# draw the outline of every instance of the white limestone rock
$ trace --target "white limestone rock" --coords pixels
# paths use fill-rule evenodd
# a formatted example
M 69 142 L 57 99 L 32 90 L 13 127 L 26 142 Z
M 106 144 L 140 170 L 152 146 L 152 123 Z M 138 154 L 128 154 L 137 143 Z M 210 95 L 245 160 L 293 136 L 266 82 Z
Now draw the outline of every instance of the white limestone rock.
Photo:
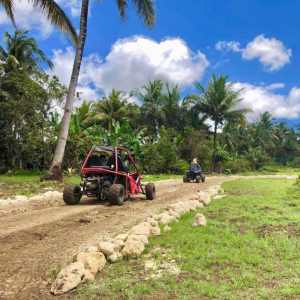
M 90 247 L 87 249 L 87 252 L 90 252 L 88 253 L 93 252 L 99 252 L 98 248 L 94 246 Z
M 169 215 L 174 216 L 176 218 L 180 218 L 181 215 L 173 210 L 174 209 L 169 209 L 168 211 Z
M 160 236 L 161 235 L 161 231 L 159 227 L 157 225 L 156 227 L 152 227 L 150 230 L 150 236 Z
M 130 229 L 129 234 L 139 235 L 143 235 L 148 236 L 150 235 L 150 228 L 152 227 L 151 224 L 149 229 L 149 227 L 144 225 L 145 224 L 140 224 L 138 225 L 137 225 L 131 228 L 131 231 Z
M 93 256 L 91 255 L 94 253 L 82 252 L 77 255 L 77 262 L 81 262 L 83 263 L 86 270 L 90 271 L 90 272 L 94 278 L 97 272 L 98 272 L 99 264 L 98 260 Z
M 114 252 L 118 252 L 119 250 L 119 245 L 114 244 L 110 242 L 104 242 L 106 241 L 102 242 L 104 241 L 100 242 L 99 241 L 98 247 L 99 251 L 103 253 L 105 255 L 110 255 L 114 253 Z
M 124 247 L 122 250 L 123 257 L 124 256 L 128 256 L 132 258 L 139 258 L 144 250 L 144 245 L 143 243 L 139 241 L 129 240 L 128 242 L 128 239 L 125 243 Z
M 94 277 L 89 270 L 86 269 L 83 275 L 82 283 L 85 283 L 94 281 Z
M 148 223 L 153 227 L 154 227 L 158 226 L 158 222 L 153 218 L 148 217 L 147 220 Z
M 125 242 L 123 240 L 119 239 L 112 239 L 111 242 L 112 243 L 119 246 L 120 249 L 123 247 Z
M 143 243 L 145 245 L 149 244 L 149 242 L 147 236 L 141 235 L 129 235 L 127 239 L 127 241 L 133 240 L 135 241 L 139 241 Z
M 72 289 L 76 288 L 81 282 L 85 272 L 84 264 L 81 262 L 76 262 L 69 265 L 60 271 L 56 279 L 52 284 L 51 288 L 51 292 L 55 295 L 60 295 L 65 293 Z
M 171 231 L 171 227 L 167 226 L 166 225 L 163 229 L 164 232 L 168 232 Z
M 117 235 L 114 239 L 117 239 L 121 240 L 125 242 L 126 238 L 127 240 L 128 234 L 129 233 L 124 233 L 126 234 L 121 234 Z
M 204 205 L 206 206 L 210 204 L 211 200 L 211 198 L 209 194 L 205 192 L 199 192 L 199 201 Z
M 207 224 L 207 222 L 204 215 L 202 214 L 197 214 L 194 218 L 193 224 L 192 225 L 193 227 L 202 226 L 206 226 Z
M 22 195 L 18 195 L 16 196 L 15 197 L 15 201 L 27 201 L 28 199 L 26 196 Z
M 203 203 L 202 203 L 197 200 L 192 200 L 190 201 L 192 204 L 196 209 L 203 208 L 204 204 L 203 206 Z
M 168 224 L 176 219 L 173 215 L 172 217 L 167 211 L 165 212 L 164 212 L 161 219 L 160 220 L 161 223 L 165 225 Z
M 123 258 L 123 255 L 122 254 L 118 252 L 114 252 L 113 254 L 108 256 L 108 261 L 113 262 L 113 263 L 119 261 Z

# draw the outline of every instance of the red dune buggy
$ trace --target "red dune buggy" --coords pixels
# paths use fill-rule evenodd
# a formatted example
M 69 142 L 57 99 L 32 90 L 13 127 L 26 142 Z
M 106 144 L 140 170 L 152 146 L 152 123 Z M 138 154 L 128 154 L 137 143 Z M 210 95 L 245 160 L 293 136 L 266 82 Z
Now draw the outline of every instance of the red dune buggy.
M 75 205 L 79 203 L 83 194 L 89 197 L 96 197 L 100 200 L 107 200 L 112 205 L 121 205 L 132 195 L 141 193 L 146 195 L 146 200 L 153 200 L 155 197 L 155 185 L 152 181 L 145 185 L 141 184 L 141 180 L 142 178 L 134 161 L 128 150 L 120 147 L 98 146 L 93 146 L 90 151 L 81 169 L 81 181 L 80 185 L 66 185 L 63 194 L 63 199 L 66 204 L 71 205 Z M 110 157 L 107 159 L 107 154 Z M 124 161 L 128 163 L 126 165 Z

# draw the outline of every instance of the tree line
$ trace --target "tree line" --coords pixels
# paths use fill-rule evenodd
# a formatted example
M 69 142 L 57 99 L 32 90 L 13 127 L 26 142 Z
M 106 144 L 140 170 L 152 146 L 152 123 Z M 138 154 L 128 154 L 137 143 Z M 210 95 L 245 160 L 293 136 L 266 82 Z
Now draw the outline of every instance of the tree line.
M 227 170 L 235 172 L 255 170 L 272 163 L 298 166 L 300 162 L 298 158 L 299 150 L 299 133 L 300 125 L 292 127 L 285 122 L 276 123 L 269 112 L 262 113 L 256 121 L 248 123 L 245 116 L 252 110 L 235 108 L 241 102 L 240 91 L 233 90 L 233 82 L 228 82 L 228 76 L 213 74 L 207 86 L 195 82 L 196 93 L 181 97 L 181 93 L 178 85 L 173 86 L 159 79 L 151 80 L 144 86 L 127 93 L 113 88 L 110 93 L 102 95 L 99 99 L 90 102 L 84 101 L 72 111 L 63 168 L 79 169 L 90 147 L 94 144 L 120 146 L 130 149 L 145 172 L 154 173 L 177 173 L 184 172 L 192 158 L 196 157 L 204 170 L 223 172 Z M 58 138 L 62 125 L 62 116 L 57 112 L 63 109 L 68 90 L 57 78 L 46 75 L 40 65 L 41 62 L 51 68 L 52 64 L 26 30 L 16 30 L 14 35 L 5 34 L 5 47 L 0 47 L 0 130 L 0 156 L 2 172 L 15 168 L 47 170 L 51 167 Z M 208 120 L 214 125 L 209 127 Z
M 234 82 L 229 82 L 228 76 L 212 74 L 207 86 L 195 82 L 196 93 L 181 97 L 179 85 L 173 86 L 159 79 L 151 80 L 144 86 L 127 93 L 113 88 L 110 93 L 104 94 L 97 100 L 83 103 L 71 111 L 63 168 L 79 168 L 90 147 L 94 144 L 103 145 L 123 146 L 130 149 L 136 156 L 141 167 L 147 172 L 155 173 L 176 172 L 183 172 L 192 158 L 196 157 L 204 170 L 221 172 L 228 170 L 234 172 L 258 169 L 264 165 L 273 163 L 298 165 L 299 139 L 299 126 L 291 127 L 285 122 L 277 123 L 268 112 L 263 113 L 255 122 L 248 123 L 245 116 L 252 110 L 235 108 L 241 101 L 240 92 L 233 89 Z M 13 168 L 36 169 L 48 170 L 53 163 L 59 135 L 62 129 L 64 120 L 58 112 L 64 111 L 68 88 L 61 84 L 58 78 L 46 75 L 41 65 L 52 69 L 53 65 L 26 30 L 17 30 L 12 34 L 4 33 L 4 47 L 0 47 L 0 165 L 1 173 Z M 209 126 L 206 120 L 210 120 L 213 125 Z

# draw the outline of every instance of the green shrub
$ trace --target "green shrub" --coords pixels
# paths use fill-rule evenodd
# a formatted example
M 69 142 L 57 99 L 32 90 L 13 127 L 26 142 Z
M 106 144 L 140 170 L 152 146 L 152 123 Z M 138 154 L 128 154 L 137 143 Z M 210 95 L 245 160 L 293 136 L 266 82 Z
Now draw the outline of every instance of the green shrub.
M 272 173 L 276 172 L 275 173 L 279 172 L 278 168 L 277 168 L 274 166 L 265 165 L 259 168 L 259 172 L 274 172 Z
M 225 169 L 229 169 L 233 174 L 238 173 L 242 173 L 247 172 L 252 170 L 251 165 L 249 161 L 245 159 L 238 159 L 234 161 L 228 161 L 225 165 Z
M 292 166 L 295 167 L 300 167 L 300 157 L 295 158 L 292 162 Z
M 185 161 L 181 159 L 177 159 L 175 162 L 170 165 L 171 171 L 172 173 L 181 174 L 185 173 L 189 168 L 189 164 Z

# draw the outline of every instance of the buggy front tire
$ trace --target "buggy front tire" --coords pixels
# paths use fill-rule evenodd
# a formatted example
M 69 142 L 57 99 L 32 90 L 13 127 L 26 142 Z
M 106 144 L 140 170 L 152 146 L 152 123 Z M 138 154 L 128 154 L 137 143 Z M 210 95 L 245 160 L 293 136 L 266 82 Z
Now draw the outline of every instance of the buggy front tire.
M 205 176 L 202 176 L 201 179 L 202 182 L 205 182 Z
M 183 178 L 183 182 L 188 182 L 188 180 L 187 175 L 184 175 Z
M 119 184 L 114 184 L 110 186 L 108 190 L 108 201 L 111 205 L 115 205 L 122 206 L 124 202 L 125 198 L 125 191 L 123 185 Z
M 200 176 L 196 176 L 196 183 L 199 183 L 200 181 L 201 176 L 200 178 Z
M 146 194 L 146 199 L 149 200 L 153 200 L 155 197 L 156 192 L 155 185 L 153 182 L 149 182 L 146 186 L 145 188 Z
M 81 191 L 81 189 L 79 185 L 75 185 L 69 184 L 65 186 L 63 193 L 63 198 L 64 202 L 68 205 L 76 205 L 79 203 L 82 196 Z

